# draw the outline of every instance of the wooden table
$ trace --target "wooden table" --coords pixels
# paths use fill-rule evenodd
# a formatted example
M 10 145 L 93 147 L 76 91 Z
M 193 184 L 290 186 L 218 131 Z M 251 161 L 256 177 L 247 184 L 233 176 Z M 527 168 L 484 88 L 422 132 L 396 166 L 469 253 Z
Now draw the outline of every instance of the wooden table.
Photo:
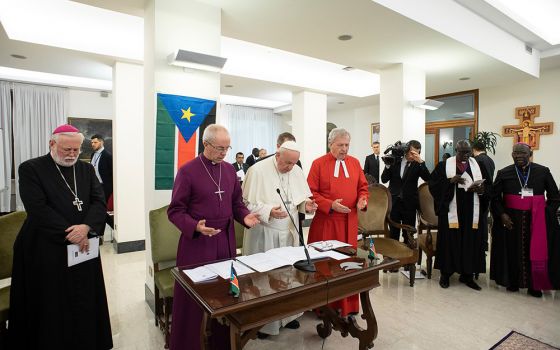
M 201 344 L 203 349 L 207 349 L 210 332 L 210 322 L 212 318 L 220 319 L 230 325 L 231 349 L 241 349 L 251 339 L 255 339 L 259 329 L 270 322 L 313 309 L 319 309 L 322 321 L 317 327 L 318 335 L 324 338 L 329 336 L 333 329 L 341 332 L 343 338 L 349 335 L 359 339 L 359 349 L 371 348 L 377 335 L 377 324 L 369 297 L 369 290 L 379 286 L 379 270 L 391 270 L 399 261 L 387 258 L 382 261 L 370 262 L 361 258 L 351 257 L 341 261 L 329 259 L 315 262 L 317 272 L 313 273 L 302 272 L 290 266 L 262 273 L 256 272 L 238 277 L 241 293 L 237 299 L 228 294 L 230 281 L 219 278 L 208 282 L 194 283 L 184 274 L 183 270 L 197 266 L 179 267 L 172 269 L 172 275 L 184 289 L 200 306 L 204 311 L 203 321 L 201 325 Z M 363 312 L 361 317 L 366 320 L 367 328 L 362 329 L 353 317 L 343 318 L 327 305 L 328 303 L 359 293 Z M 339 265 L 346 261 L 364 262 L 364 267 L 358 270 L 344 271 Z

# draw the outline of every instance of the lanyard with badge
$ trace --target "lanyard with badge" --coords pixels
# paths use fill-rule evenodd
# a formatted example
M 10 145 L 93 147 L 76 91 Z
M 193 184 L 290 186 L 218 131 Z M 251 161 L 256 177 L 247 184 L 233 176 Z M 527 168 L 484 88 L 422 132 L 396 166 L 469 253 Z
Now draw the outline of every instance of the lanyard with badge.
M 533 195 L 533 190 L 532 188 L 528 188 L 527 185 L 530 174 L 531 168 L 529 163 L 529 168 L 526 176 L 516 167 L 515 167 L 519 182 L 521 187 L 521 191 L 518 193 L 520 194 L 522 199 L 525 197 L 532 197 Z M 521 180 L 523 177 L 523 181 Z

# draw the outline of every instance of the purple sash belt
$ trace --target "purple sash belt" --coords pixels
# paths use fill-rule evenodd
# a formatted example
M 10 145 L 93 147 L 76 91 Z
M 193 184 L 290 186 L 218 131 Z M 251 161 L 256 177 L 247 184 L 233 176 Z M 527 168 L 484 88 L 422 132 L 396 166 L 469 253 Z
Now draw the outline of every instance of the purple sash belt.
M 526 211 L 531 210 L 531 232 L 530 255 L 532 274 L 532 285 L 534 290 L 549 290 L 552 288 L 548 274 L 548 251 L 545 212 L 546 203 L 544 195 L 535 195 L 531 197 L 522 198 L 518 195 L 506 194 L 504 197 L 506 207 L 513 209 Z

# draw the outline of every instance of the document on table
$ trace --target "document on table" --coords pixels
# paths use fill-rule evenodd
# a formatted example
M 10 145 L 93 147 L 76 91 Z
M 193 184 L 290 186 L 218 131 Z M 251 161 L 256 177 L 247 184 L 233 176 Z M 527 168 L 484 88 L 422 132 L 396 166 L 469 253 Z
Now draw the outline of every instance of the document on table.
M 271 254 L 267 252 L 264 253 L 260 253 L 244 256 L 238 256 L 236 259 L 246 265 L 259 272 L 264 272 L 272 270 L 280 267 L 287 266 L 291 265 L 291 263 L 281 258 Z
M 196 268 L 183 270 L 184 273 L 195 283 L 201 282 L 213 279 L 218 277 L 218 275 L 211 270 L 205 266 L 201 266 Z
M 343 242 L 335 240 L 328 240 L 324 241 L 320 241 L 312 243 L 308 245 L 320 251 L 325 251 L 334 249 L 347 246 L 351 246 L 350 244 Z
M 99 237 L 89 238 L 89 250 L 82 252 L 79 251 L 79 245 L 73 244 L 67 245 L 67 253 L 68 267 L 70 267 L 81 263 L 99 257 Z
M 223 261 L 215 263 L 205 265 L 208 269 L 224 279 L 230 279 L 231 275 L 231 266 L 232 260 L 226 260 L 228 261 Z M 233 261 L 233 265 L 236 271 L 236 274 L 239 276 L 255 272 L 255 271 L 237 261 Z

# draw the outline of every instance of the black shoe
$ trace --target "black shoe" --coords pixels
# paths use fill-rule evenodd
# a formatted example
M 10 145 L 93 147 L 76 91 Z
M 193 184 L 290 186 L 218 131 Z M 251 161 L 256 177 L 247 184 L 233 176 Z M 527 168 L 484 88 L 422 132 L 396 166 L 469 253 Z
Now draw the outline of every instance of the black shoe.
M 300 328 L 300 324 L 299 321 L 296 320 L 292 320 L 283 327 L 285 328 L 292 329 L 296 329 Z
M 518 292 L 519 290 L 519 288 L 514 286 L 508 286 L 506 289 L 507 291 L 512 292 Z
M 527 292 L 527 294 L 532 296 L 538 298 L 542 297 L 543 294 L 542 291 L 538 290 L 534 290 L 530 288 L 529 288 Z
M 461 283 L 465 283 L 465 284 L 473 280 L 473 279 L 472 275 L 466 274 L 461 274 L 459 278 L 459 280 Z
M 440 278 L 439 283 L 440 287 L 446 289 L 448 288 L 450 284 L 449 283 L 449 276 L 442 275 Z
M 481 290 L 481 288 L 477 283 L 472 280 L 470 281 L 468 281 L 465 283 L 469 288 L 479 291 Z
M 265 339 L 269 337 L 269 334 L 261 333 L 262 332 L 257 332 L 257 335 L 258 339 Z

